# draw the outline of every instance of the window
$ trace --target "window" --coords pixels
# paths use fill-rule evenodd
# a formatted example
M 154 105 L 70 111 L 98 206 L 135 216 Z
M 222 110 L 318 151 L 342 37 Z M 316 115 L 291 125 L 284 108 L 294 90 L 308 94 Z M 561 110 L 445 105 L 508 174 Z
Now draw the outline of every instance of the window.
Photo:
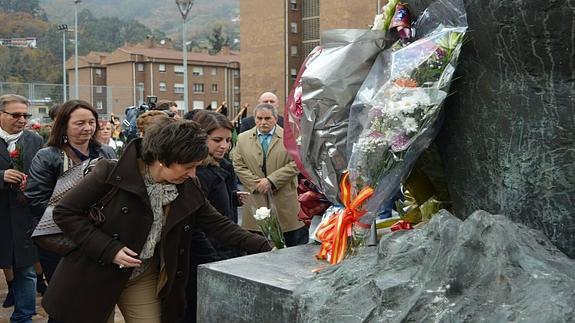
M 144 70 L 144 64 L 142 63 L 138 63 L 137 66 L 137 71 L 139 72 L 143 72 Z
M 103 102 L 101 101 L 97 101 L 96 104 L 96 109 L 99 110 L 103 110 Z
M 167 91 L 167 86 L 165 82 L 159 82 L 159 91 L 163 92 L 166 91 Z
M 182 83 L 175 83 L 174 86 L 174 93 L 184 93 L 184 84 Z
M 294 79 L 298 76 L 297 75 L 298 72 L 296 68 L 291 68 L 290 71 L 290 75 L 292 79 Z
M 193 104 L 193 109 L 204 109 L 204 101 L 198 101 L 194 100 L 192 104 Z
M 217 101 L 212 101 L 210 106 L 212 106 L 210 107 L 214 110 L 218 108 L 219 106 Z
M 137 90 L 143 92 L 144 90 L 144 84 L 143 82 L 139 82 L 138 84 L 137 82 Z
M 184 73 L 184 69 L 183 65 L 175 65 L 174 68 L 174 72 L 177 74 L 182 74 Z
M 237 101 L 233 103 L 234 108 L 237 108 L 235 109 L 239 108 L 239 104 L 240 106 L 239 101 L 238 103 Z
M 297 33 L 298 31 L 298 27 L 297 22 L 291 22 L 290 25 L 290 29 L 291 33 Z
M 98 69 L 95 69 L 95 74 L 97 77 L 101 77 L 102 75 L 102 70 L 100 68 L 96 68 Z
M 164 64 L 159 64 L 158 66 L 159 72 L 166 72 L 166 65 Z
M 194 66 L 192 71 L 192 75 L 197 76 L 202 76 L 203 74 L 203 67 Z
M 240 75 L 238 70 L 234 70 L 233 73 L 233 77 L 235 78 L 239 78 L 239 74 Z
M 211 84 L 211 92 L 215 93 L 218 92 L 218 84 Z
M 96 93 L 102 93 L 103 91 L 103 90 L 102 86 L 96 86 Z
M 234 87 L 234 92 L 239 92 L 239 88 L 240 89 L 238 85 L 237 85 L 235 86 Z
M 290 9 L 293 10 L 297 10 L 297 0 L 290 0 Z
M 43 107 L 39 108 L 38 107 L 38 112 L 41 114 L 47 114 L 47 108 L 41 108 Z
M 291 46 L 290 52 L 291 56 L 298 56 L 298 46 Z
M 211 75 L 217 75 L 217 68 L 212 68 L 211 71 Z
M 203 93 L 204 91 L 204 84 L 202 83 L 194 83 L 193 86 L 193 92 L 196 93 Z

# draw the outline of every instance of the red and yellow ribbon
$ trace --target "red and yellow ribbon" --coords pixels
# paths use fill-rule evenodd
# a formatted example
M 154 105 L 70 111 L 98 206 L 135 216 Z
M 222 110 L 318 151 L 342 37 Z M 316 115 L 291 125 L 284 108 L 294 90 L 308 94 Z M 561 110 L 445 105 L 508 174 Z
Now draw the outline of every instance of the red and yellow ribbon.
M 341 195 L 345 208 L 341 211 L 334 215 L 325 222 L 321 223 L 317 231 L 316 235 L 322 242 L 320 250 L 316 255 L 317 259 L 327 259 L 328 255 L 330 256 L 329 261 L 332 264 L 336 264 L 342 261 L 347 253 L 348 243 L 348 239 L 352 232 L 352 226 L 367 212 L 360 209 L 361 205 L 374 194 L 374 189 L 368 186 L 361 190 L 357 196 L 352 201 L 351 194 L 351 185 L 349 181 L 349 173 L 345 172 L 340 184 Z

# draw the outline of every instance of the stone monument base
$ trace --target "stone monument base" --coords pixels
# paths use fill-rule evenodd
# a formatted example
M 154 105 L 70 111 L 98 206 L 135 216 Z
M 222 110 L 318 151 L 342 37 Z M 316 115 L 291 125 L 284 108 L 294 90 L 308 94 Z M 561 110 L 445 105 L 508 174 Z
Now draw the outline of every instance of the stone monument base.
M 198 272 L 198 322 L 295 322 L 297 314 L 296 302 L 292 299 L 292 294 L 296 286 L 315 275 L 311 270 L 327 266 L 326 262 L 316 260 L 314 255 L 319 249 L 319 245 L 308 244 L 265 253 L 242 257 L 200 266 Z

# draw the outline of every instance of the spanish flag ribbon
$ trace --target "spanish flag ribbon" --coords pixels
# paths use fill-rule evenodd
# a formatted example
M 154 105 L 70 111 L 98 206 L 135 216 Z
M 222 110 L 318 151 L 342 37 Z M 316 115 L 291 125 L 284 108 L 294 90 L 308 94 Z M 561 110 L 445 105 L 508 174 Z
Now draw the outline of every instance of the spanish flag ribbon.
M 352 232 L 352 226 L 367 212 L 359 209 L 364 202 L 374 194 L 374 189 L 368 186 L 361 190 L 357 196 L 353 199 L 351 197 L 351 185 L 349 179 L 349 172 L 344 173 L 340 184 L 341 196 L 345 208 L 332 216 L 326 221 L 321 223 L 315 235 L 322 241 L 322 244 L 316 258 L 321 260 L 328 259 L 331 264 L 336 264 L 341 262 L 344 258 L 347 252 L 348 244 L 348 239 Z

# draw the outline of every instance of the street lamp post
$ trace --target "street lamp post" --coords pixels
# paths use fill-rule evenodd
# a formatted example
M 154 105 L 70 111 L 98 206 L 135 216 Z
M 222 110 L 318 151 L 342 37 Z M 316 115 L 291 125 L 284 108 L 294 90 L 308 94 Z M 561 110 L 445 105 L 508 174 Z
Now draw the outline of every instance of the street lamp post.
M 62 24 L 57 26 L 57 30 L 62 31 L 63 39 L 62 61 L 63 67 L 63 98 L 62 102 L 68 101 L 67 100 L 67 81 L 66 60 L 66 33 L 68 29 L 68 25 L 66 24 Z
M 75 65 L 75 98 L 79 100 L 79 80 L 78 59 L 78 3 L 82 2 L 80 0 L 74 0 L 75 16 L 74 28 L 75 38 L 75 43 L 74 41 L 75 49 L 75 61 L 74 59 Z
M 183 41 L 182 43 L 183 57 L 184 79 L 184 112 L 188 112 L 189 110 L 188 81 L 188 75 L 187 52 L 186 27 L 186 23 L 187 17 L 190 11 L 192 6 L 193 6 L 194 0 L 176 0 L 176 3 L 181 14 L 183 19 L 183 26 L 182 37 Z

